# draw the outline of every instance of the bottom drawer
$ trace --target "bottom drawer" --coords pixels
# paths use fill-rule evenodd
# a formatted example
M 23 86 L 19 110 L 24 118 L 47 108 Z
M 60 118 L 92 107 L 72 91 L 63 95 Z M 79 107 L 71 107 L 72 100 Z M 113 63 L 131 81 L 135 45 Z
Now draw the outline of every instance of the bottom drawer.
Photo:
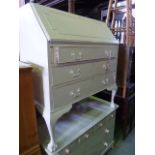
M 113 141 L 114 128 L 115 120 L 115 113 L 112 113 L 103 120 L 93 127 L 87 132 L 81 136 L 75 141 L 71 144 L 62 150 L 59 154 L 60 155 L 97 155 L 104 154 L 104 152 L 110 148 Z
M 54 107 L 55 109 L 50 109 L 54 111 L 54 110 L 68 104 L 72 104 L 77 102 L 94 94 L 105 89 L 111 85 L 115 83 L 115 72 L 104 75 L 102 75 L 94 77 L 95 78 L 90 78 L 86 80 L 75 83 L 68 85 L 64 86 L 54 87 L 51 86 L 51 88 L 53 95 L 51 98 L 53 97 Z

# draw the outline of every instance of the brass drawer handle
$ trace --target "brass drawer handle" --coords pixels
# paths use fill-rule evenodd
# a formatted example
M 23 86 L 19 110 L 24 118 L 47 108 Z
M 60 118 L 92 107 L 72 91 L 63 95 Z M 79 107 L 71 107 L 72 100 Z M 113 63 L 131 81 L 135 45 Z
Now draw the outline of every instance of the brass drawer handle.
M 72 152 L 67 148 L 66 150 L 65 148 L 65 154 L 68 155 Z
M 107 57 L 108 58 L 112 57 L 111 56 L 111 50 L 109 51 L 105 50 L 105 54 Z
M 71 96 L 75 97 L 76 95 L 72 90 L 70 93 Z
M 109 78 L 106 78 L 106 83 L 110 82 L 109 81 Z
M 104 64 L 102 65 L 103 69 L 105 69 L 106 71 L 107 67 L 106 64 Z
M 76 91 L 77 96 L 80 96 L 80 91 L 81 91 L 79 87 Z
M 101 83 L 105 85 L 106 84 L 105 80 L 102 80 Z
M 103 64 L 102 66 L 103 68 L 106 72 L 110 70 L 110 65 L 108 64 Z
M 79 67 L 76 71 L 72 70 L 69 71 L 69 72 L 73 77 L 77 77 L 80 76 L 80 69 Z
M 102 85 L 103 83 L 104 85 L 109 83 L 109 78 L 105 78 L 107 79 L 101 81 Z
M 78 53 L 78 58 L 81 59 L 82 59 L 83 53 L 81 52 Z
M 71 56 L 73 60 L 81 60 L 83 55 L 82 51 L 81 53 L 80 51 L 76 56 L 75 53 L 71 53 Z
M 75 92 L 73 91 L 70 92 L 70 96 L 75 97 L 73 98 L 78 97 L 79 97 L 81 93 L 80 92 L 80 88 L 78 88 Z
M 109 57 L 112 57 L 112 52 L 113 51 L 109 50 Z
M 75 53 L 72 52 L 70 55 L 71 56 L 74 61 L 75 59 Z
M 107 50 L 105 50 L 105 54 L 108 58 L 109 56 L 109 54 Z

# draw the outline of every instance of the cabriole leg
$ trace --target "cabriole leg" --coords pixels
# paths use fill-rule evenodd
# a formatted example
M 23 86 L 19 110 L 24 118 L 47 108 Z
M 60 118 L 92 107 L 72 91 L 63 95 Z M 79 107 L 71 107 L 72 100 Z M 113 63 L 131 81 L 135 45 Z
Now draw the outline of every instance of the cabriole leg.
M 114 100 L 116 93 L 117 90 L 112 90 L 111 101 L 110 107 L 111 106 L 113 109 L 115 107 Z
M 69 111 L 72 107 L 72 105 L 68 105 L 64 107 L 60 110 L 53 112 L 48 111 L 44 111 L 43 116 L 47 126 L 50 137 L 50 141 L 47 146 L 47 151 L 51 153 L 49 154 L 53 154 L 53 152 L 55 152 L 57 148 L 57 144 L 55 142 L 55 125 L 57 121 L 61 116 Z
M 50 141 L 47 146 L 48 151 L 50 152 L 54 152 L 56 150 L 57 146 L 54 140 L 54 125 L 51 120 L 51 113 L 49 112 L 45 112 L 43 116 L 46 123 L 47 127 L 50 137 Z

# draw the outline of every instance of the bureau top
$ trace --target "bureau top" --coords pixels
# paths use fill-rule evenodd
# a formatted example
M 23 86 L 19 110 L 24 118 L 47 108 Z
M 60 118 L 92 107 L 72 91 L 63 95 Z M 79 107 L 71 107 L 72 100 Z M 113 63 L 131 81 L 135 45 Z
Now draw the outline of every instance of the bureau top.
M 48 41 L 56 41 L 85 42 L 100 43 L 104 43 L 117 44 L 118 42 L 115 38 L 112 33 L 104 22 L 102 22 L 95 20 L 89 18 L 83 17 L 69 13 L 55 9 L 43 6 L 33 3 L 29 3 L 21 8 L 21 18 L 29 18 L 34 19 L 30 21 L 32 22 L 36 22 L 37 20 L 37 23 L 41 28 L 45 36 Z M 23 22 L 25 22 L 24 19 Z

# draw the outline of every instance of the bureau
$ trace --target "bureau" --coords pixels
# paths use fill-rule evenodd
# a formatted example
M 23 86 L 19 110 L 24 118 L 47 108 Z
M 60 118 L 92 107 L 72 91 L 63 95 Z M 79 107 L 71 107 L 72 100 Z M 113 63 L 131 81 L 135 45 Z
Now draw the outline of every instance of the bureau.
M 29 3 L 20 9 L 20 60 L 33 66 L 33 74 L 34 96 L 37 109 L 41 113 L 45 120 L 49 132 L 50 140 L 46 147 L 49 152 L 55 152 L 58 148 L 55 138 L 55 125 L 58 119 L 72 108 L 72 105 L 92 95 L 105 89 L 113 90 L 113 95 L 117 87 L 116 84 L 116 72 L 118 52 L 118 43 L 106 25 L 102 22 L 82 17 L 53 9 L 33 3 Z M 113 100 L 110 105 L 114 107 Z

